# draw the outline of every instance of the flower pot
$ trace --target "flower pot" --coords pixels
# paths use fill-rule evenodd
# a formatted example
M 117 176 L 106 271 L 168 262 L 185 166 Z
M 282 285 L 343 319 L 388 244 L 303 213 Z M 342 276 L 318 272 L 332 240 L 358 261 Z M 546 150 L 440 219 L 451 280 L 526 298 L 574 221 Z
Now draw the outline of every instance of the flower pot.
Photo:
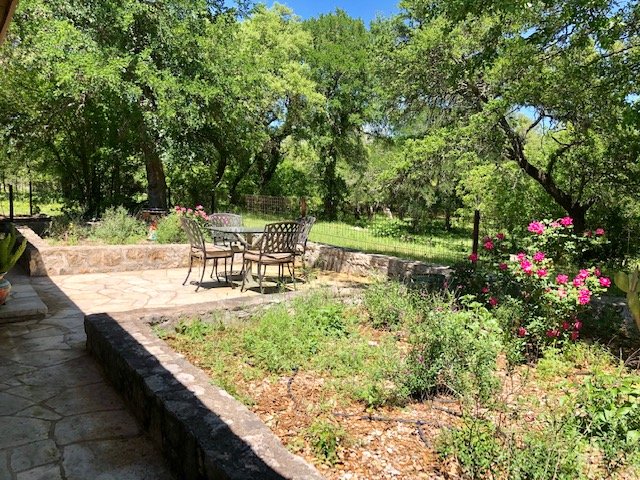
M 9 296 L 11 289 L 11 284 L 8 280 L 4 279 L 6 272 L 2 272 L 0 275 L 0 305 L 4 305 Z

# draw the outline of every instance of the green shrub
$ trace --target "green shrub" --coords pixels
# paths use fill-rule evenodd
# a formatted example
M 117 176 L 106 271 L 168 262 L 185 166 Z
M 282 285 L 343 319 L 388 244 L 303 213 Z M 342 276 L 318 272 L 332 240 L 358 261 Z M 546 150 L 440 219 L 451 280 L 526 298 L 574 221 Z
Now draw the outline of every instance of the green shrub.
M 376 237 L 401 238 L 407 236 L 409 229 L 409 224 L 403 220 L 396 218 L 387 218 L 383 219 L 379 219 L 372 223 L 369 229 L 372 235 Z
M 339 461 L 338 453 L 339 449 L 346 439 L 346 433 L 342 427 L 329 419 L 323 418 L 318 418 L 306 429 L 305 436 L 310 443 L 316 456 L 327 464 L 334 465 Z
M 88 237 L 90 233 L 90 229 L 80 215 L 60 215 L 52 218 L 52 220 L 46 232 L 46 235 L 53 240 L 63 242 L 69 245 L 76 245 L 82 240 Z
M 464 397 L 472 396 L 482 401 L 487 401 L 500 385 L 495 375 L 497 355 L 501 347 L 500 337 L 502 333 L 497 323 L 490 313 L 477 302 L 471 302 L 465 308 L 459 309 L 453 303 L 435 299 L 432 304 L 424 313 L 424 320 L 414 325 L 409 339 L 410 349 L 407 361 L 407 374 L 405 380 L 405 385 L 412 396 L 422 398 L 431 395 L 441 388 L 447 389 L 457 395 Z
M 571 480 L 583 477 L 582 472 L 583 467 L 580 456 L 582 447 L 573 424 L 569 422 L 558 424 L 548 423 L 542 431 L 526 433 L 521 437 L 499 430 L 493 422 L 465 415 L 461 427 L 442 432 L 438 440 L 437 451 L 442 458 L 454 458 L 464 474 L 464 478 L 478 479 L 491 478 L 503 478 L 511 480 L 534 480 L 561 479 Z
M 395 281 L 388 281 L 371 284 L 365 291 L 364 298 L 364 305 L 367 310 L 371 324 L 375 328 L 389 328 L 396 327 L 404 323 L 408 323 L 416 317 L 416 311 L 413 299 L 413 293 L 409 291 L 405 285 Z
M 180 224 L 180 216 L 174 212 L 161 218 L 157 223 L 156 237 L 158 243 L 164 244 L 179 243 L 187 243 L 188 241 L 185 233 Z
M 103 215 L 99 224 L 94 227 L 91 234 L 92 237 L 108 244 L 129 244 L 139 242 L 145 238 L 147 233 L 147 227 L 145 223 L 129 215 L 127 211 L 123 206 L 107 209 Z

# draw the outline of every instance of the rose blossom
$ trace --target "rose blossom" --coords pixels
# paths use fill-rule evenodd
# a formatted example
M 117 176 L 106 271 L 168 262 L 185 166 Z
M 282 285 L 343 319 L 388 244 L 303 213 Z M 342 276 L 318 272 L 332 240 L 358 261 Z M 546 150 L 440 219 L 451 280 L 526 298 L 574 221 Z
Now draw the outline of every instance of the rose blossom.
M 568 281 L 568 276 L 564 274 L 558 274 L 556 277 L 556 282 L 559 284 L 566 284 Z
M 560 224 L 566 227 L 570 226 L 573 224 L 573 220 L 571 217 L 567 216 L 560 219 Z
M 524 260 L 520 262 L 520 264 L 521 268 L 529 275 L 533 273 L 533 266 L 531 262 L 527 260 Z
M 557 293 L 559 298 L 566 298 L 567 296 L 567 291 L 565 289 L 561 288 L 557 291 Z
M 489 293 L 489 288 L 488 286 L 484 286 L 482 289 L 482 293 L 487 294 L 485 293 Z
M 499 233 L 497 234 L 496 235 L 496 239 L 500 240 L 504 240 L 506 237 L 504 233 Z
M 601 270 L 598 268 L 597 268 L 594 270 L 594 274 L 596 277 L 600 277 L 601 273 Z
M 547 337 L 552 338 L 558 337 L 560 334 L 560 332 L 559 331 L 555 329 L 551 329 L 546 332 Z
M 543 261 L 545 257 L 545 254 L 542 252 L 536 252 L 533 257 L 534 261 L 539 262 Z
M 590 237 L 592 236 L 592 232 L 589 230 L 588 230 L 584 232 L 584 236 L 586 237 Z
M 478 261 L 478 255 L 477 253 L 473 253 L 468 257 L 471 262 L 474 263 Z
M 531 222 L 528 227 L 528 231 L 532 233 L 539 234 L 545 233 L 544 232 L 545 228 L 543 224 L 540 222 L 534 221 L 536 222 Z
M 522 337 L 526 336 L 528 332 L 527 331 L 525 327 L 520 326 L 517 331 L 517 335 L 520 337 Z
M 503 271 L 506 270 L 507 270 L 508 266 L 506 263 L 500 263 L 499 265 L 499 269 Z
M 526 254 L 523 252 L 521 252 L 516 255 L 517 260 L 520 261 L 524 260 L 526 258 Z
M 578 303 L 581 305 L 585 305 L 589 303 L 591 297 L 591 293 L 588 289 L 584 288 L 586 289 L 581 289 L 578 294 Z
M 584 279 L 583 279 L 579 277 L 575 277 L 573 280 L 573 284 L 575 287 L 579 287 L 583 285 L 584 285 Z
M 550 224 L 550 226 L 553 228 L 557 228 L 561 227 L 561 224 L 557 221 L 555 221 Z
M 577 277 L 584 279 L 588 278 L 590 274 L 590 273 L 588 270 L 584 269 L 580 269 L 578 274 Z
M 566 331 L 567 330 L 569 330 L 570 326 L 570 324 L 566 321 L 565 320 L 562 324 L 562 329 Z
M 602 287 L 609 288 L 611 285 L 611 281 L 609 278 L 605 277 L 600 277 L 599 280 L 599 282 Z
M 538 277 L 542 278 L 546 277 L 548 273 L 546 269 L 538 269 L 536 273 L 537 273 Z
M 576 341 L 579 337 L 579 333 L 578 331 L 575 331 L 571 332 L 571 339 L 572 341 Z
M 599 228 L 595 230 L 595 235 L 598 236 L 603 236 L 605 234 L 605 230 L 603 228 Z
M 582 322 L 579 320 L 577 318 L 573 325 L 575 330 L 580 330 L 582 327 Z
M 491 240 L 487 240 L 484 244 L 484 248 L 487 250 L 492 250 L 494 248 L 494 244 Z
M 492 307 L 496 307 L 498 304 L 498 300 L 494 297 L 490 297 L 488 302 Z

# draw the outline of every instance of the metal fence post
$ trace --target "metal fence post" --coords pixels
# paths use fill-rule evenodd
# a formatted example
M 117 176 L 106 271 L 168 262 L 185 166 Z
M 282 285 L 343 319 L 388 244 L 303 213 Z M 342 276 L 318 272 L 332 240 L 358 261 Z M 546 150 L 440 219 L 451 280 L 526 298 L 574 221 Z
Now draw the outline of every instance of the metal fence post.
M 480 210 L 475 210 L 474 215 L 473 236 L 473 240 L 472 253 L 477 255 L 478 252 L 479 242 L 480 216 Z
M 14 201 L 13 186 L 11 183 L 9 186 L 9 203 L 10 221 L 13 222 L 14 218 Z

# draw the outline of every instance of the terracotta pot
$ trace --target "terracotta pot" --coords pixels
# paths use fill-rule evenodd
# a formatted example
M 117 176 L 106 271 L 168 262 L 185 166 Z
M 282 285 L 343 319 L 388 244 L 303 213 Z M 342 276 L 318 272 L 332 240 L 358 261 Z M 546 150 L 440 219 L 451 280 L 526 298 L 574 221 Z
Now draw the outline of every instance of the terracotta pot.
M 0 305 L 4 305 L 9 296 L 11 289 L 11 285 L 9 281 L 3 278 L 6 273 L 7 272 L 3 272 L 1 273 L 0 274 Z

